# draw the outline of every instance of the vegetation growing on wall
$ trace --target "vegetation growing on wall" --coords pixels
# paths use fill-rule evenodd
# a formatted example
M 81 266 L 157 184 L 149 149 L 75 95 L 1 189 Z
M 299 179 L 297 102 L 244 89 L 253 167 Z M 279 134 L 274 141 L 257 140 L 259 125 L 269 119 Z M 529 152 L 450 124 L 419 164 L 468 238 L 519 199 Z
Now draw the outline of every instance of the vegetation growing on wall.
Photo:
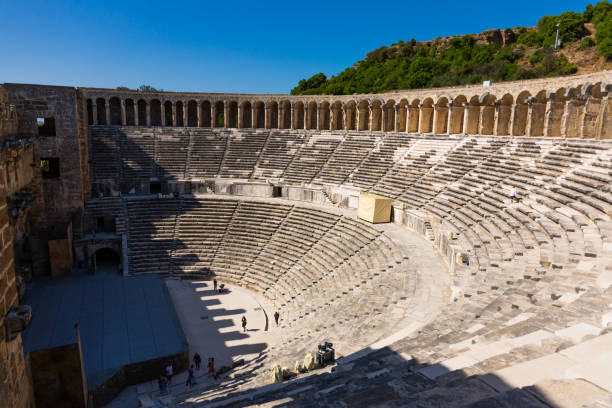
M 452 38 L 449 44 L 444 44 L 438 40 L 426 43 L 418 43 L 413 39 L 408 42 L 401 41 L 389 47 L 383 46 L 367 54 L 364 60 L 335 76 L 328 78 L 321 72 L 308 79 L 302 79 L 291 91 L 291 95 L 306 94 L 332 94 L 377 93 L 397 89 L 406 89 L 473 84 L 486 80 L 501 81 L 527 79 L 574 74 L 578 69 L 562 54 L 554 51 L 556 24 L 560 23 L 559 32 L 562 46 L 578 41 L 582 50 L 596 45 L 599 54 L 612 61 L 612 4 L 606 0 L 593 5 L 589 5 L 583 13 L 567 12 L 557 16 L 545 16 L 540 19 L 535 29 L 520 28 L 515 43 L 504 47 L 495 43 L 481 44 L 471 35 Z M 594 40 L 585 26 L 586 23 L 592 23 L 596 30 Z

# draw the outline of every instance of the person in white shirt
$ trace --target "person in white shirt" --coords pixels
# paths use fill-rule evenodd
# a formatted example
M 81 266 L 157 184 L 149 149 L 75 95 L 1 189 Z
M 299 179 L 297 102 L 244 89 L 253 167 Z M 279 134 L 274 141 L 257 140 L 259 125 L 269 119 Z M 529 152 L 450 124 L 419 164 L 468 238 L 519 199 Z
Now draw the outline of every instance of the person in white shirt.
M 512 202 L 518 202 L 517 191 L 515 187 L 513 187 L 515 186 L 511 187 L 509 196 Z

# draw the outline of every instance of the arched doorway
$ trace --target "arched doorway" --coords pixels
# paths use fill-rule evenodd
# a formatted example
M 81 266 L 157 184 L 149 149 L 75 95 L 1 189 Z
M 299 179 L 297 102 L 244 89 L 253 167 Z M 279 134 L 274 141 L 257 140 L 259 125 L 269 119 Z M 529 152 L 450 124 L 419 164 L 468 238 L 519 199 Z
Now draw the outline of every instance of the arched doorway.
M 103 273 L 120 273 L 120 267 L 121 257 L 114 249 L 110 248 L 101 248 L 96 251 L 94 255 L 94 259 L 95 271 L 96 274 Z

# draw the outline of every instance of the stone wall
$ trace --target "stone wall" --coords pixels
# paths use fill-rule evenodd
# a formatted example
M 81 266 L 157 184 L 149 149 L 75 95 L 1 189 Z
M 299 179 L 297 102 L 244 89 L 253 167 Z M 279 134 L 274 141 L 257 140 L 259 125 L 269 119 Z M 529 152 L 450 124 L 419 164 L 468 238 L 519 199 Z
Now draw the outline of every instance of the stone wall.
M 0 332 L 0 407 L 15 408 L 30 407 L 32 402 L 31 388 L 23 352 L 21 334 L 11 341 L 7 340 L 3 325 Z M 4 173 L 4 166 L 0 166 L 0 317 L 4 318 L 11 307 L 19 304 L 13 253 L 13 230 L 10 224 L 6 201 L 7 194 Z
M 497 83 L 490 86 L 470 86 L 396 91 L 382 94 L 336 95 L 267 95 L 146 92 L 89 88 L 78 89 L 85 102 L 88 124 L 136 126 L 177 126 L 243 128 L 338 130 L 412 132 L 425 133 L 600 138 L 611 137 L 612 117 L 609 100 L 612 87 L 612 71 L 604 71 L 592 74 L 532 80 Z
M 19 125 L 18 131 L 21 138 L 33 138 L 36 152 L 40 158 L 59 158 L 59 174 L 57 178 L 42 178 L 39 171 L 35 172 L 41 186 L 41 210 L 36 215 L 36 223 L 39 230 L 38 234 L 47 238 L 63 238 L 67 224 L 72 220 L 75 232 L 80 233 L 80 217 L 82 213 L 84 200 L 89 197 L 87 150 L 87 139 L 84 122 L 79 115 L 82 111 L 76 90 L 68 87 L 12 84 L 4 84 L 10 103 L 16 107 Z M 50 118 L 54 118 L 56 132 L 55 136 L 39 136 L 37 118 Z
M 0 86 L 0 140 L 3 144 L 0 159 L 0 319 L 4 318 L 10 307 L 19 305 L 19 298 L 16 282 L 15 264 L 13 246 L 18 246 L 24 242 L 28 229 L 26 218 L 21 216 L 17 219 L 9 218 L 7 198 L 13 196 L 25 187 L 29 186 L 32 181 L 33 170 L 31 164 L 34 157 L 34 152 L 31 144 L 19 139 L 19 126 L 16 106 L 9 102 L 8 92 Z M 0 408 L 23 408 L 33 406 L 33 397 L 27 362 L 24 358 L 21 335 L 10 341 L 7 340 L 3 325 L 0 332 Z

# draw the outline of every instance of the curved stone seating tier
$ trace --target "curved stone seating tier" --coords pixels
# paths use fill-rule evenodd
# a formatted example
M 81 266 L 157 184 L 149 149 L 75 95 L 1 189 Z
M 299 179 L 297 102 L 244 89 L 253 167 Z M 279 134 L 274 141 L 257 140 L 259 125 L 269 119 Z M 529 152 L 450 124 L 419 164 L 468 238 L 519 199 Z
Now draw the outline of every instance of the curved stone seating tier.
M 389 374 L 402 372 L 425 383 L 432 395 L 470 384 L 468 377 L 501 372 L 559 354 L 566 349 L 606 336 L 608 324 L 612 321 L 612 152 L 610 141 L 514 137 L 449 137 L 373 133 L 366 145 L 355 144 L 349 133 L 323 133 L 317 134 L 300 133 L 301 145 L 278 165 L 267 163 L 270 174 L 287 184 L 312 182 L 355 186 L 393 199 L 424 222 L 423 234 L 446 256 L 453 272 L 451 300 L 441 314 L 413 334 L 395 341 L 385 352 L 409 357 L 409 366 L 388 364 Z M 332 339 L 347 347 L 362 331 L 365 341 L 356 345 L 364 348 L 378 330 L 390 330 L 375 317 L 390 312 L 407 301 L 391 290 L 387 298 L 375 295 L 385 288 L 404 287 L 409 294 L 415 283 L 405 279 L 411 269 L 401 250 L 378 229 L 346 217 L 298 206 L 264 211 L 265 222 L 254 208 L 237 209 L 243 204 L 235 200 L 217 200 L 235 205 L 219 216 L 230 224 L 223 230 L 220 222 L 188 216 L 205 200 L 195 199 L 190 208 L 187 198 L 176 208 L 175 245 L 163 241 L 174 224 L 171 217 L 160 219 L 168 207 L 143 206 L 141 210 L 160 215 L 132 226 L 133 202 L 129 201 L 131 255 L 151 248 L 154 254 L 179 254 L 181 244 L 186 245 L 184 254 L 197 253 L 202 266 L 221 271 L 224 280 L 248 285 L 293 317 L 283 322 L 288 347 L 274 346 L 270 353 L 283 362 L 297 359 L 296 355 L 312 348 L 314 341 Z M 136 271 L 149 272 L 146 256 L 129 259 Z M 363 377 L 380 375 L 365 362 L 354 366 Z M 466 253 L 469 265 L 456 265 L 454 251 Z M 511 203 L 507 194 L 512 186 L 517 189 L 521 202 Z M 187 262 L 173 262 L 174 271 L 189 272 Z M 230 251 L 244 253 L 244 261 L 231 263 Z M 255 165 L 251 178 L 265 178 L 264 172 Z M 249 388 L 259 380 L 245 381 L 238 389 Z M 252 224 L 262 225 L 255 234 L 247 232 Z M 159 237 L 145 242 L 147 234 Z M 343 317 L 322 319 L 321 315 Z M 203 243 L 199 249 L 198 230 Z
M 259 158 L 259 160 L 252 176 L 252 179 L 256 180 L 279 179 L 290 163 L 292 158 L 301 147 L 303 140 L 303 135 L 283 132 L 271 131 L 267 142 Z

